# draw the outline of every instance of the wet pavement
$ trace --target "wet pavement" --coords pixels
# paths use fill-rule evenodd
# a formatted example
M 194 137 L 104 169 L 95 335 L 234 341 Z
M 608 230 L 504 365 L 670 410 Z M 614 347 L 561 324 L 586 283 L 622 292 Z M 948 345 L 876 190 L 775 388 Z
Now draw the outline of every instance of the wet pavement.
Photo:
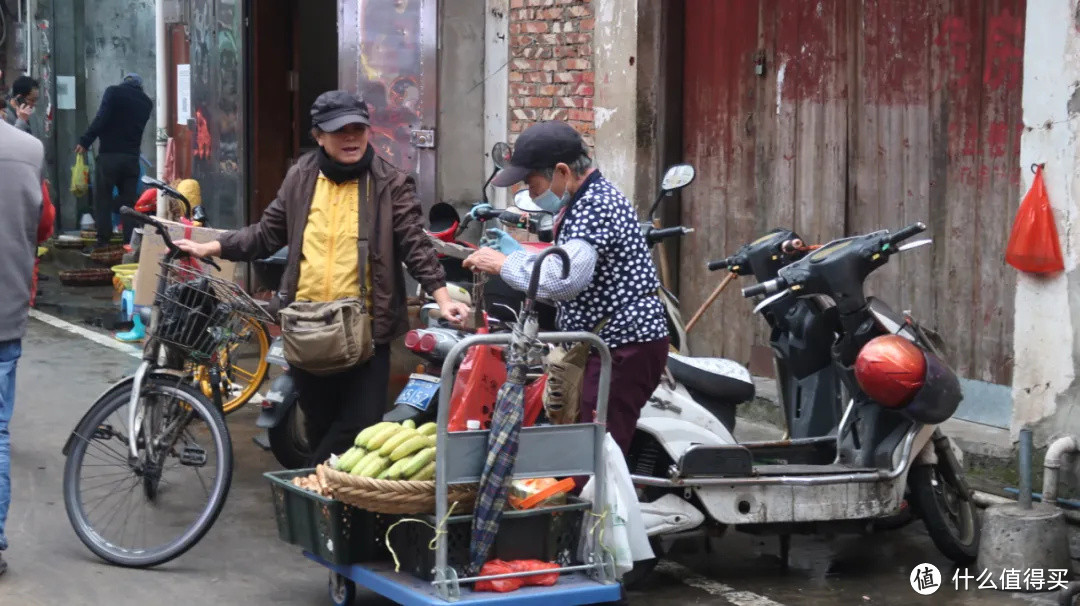
M 17 404 L 13 424 L 13 501 L 9 530 L 11 549 L 5 553 L 11 568 L 0 580 L 0 606 L 71 604 L 108 605 L 267 604 L 328 605 L 325 570 L 304 560 L 298 549 L 279 541 L 263 472 L 278 468 L 272 457 L 252 444 L 255 414 L 250 406 L 228 417 L 237 461 L 232 487 L 224 512 L 205 539 L 181 559 L 154 570 L 126 570 L 106 565 L 93 556 L 74 535 L 64 512 L 61 479 L 64 461 L 60 449 L 69 432 L 93 400 L 111 383 L 133 370 L 136 358 L 34 320 L 19 367 Z M 902 530 L 873 536 L 793 537 L 789 568 L 781 567 L 778 539 L 730 532 L 719 539 L 685 539 L 673 545 L 650 579 L 629 595 L 631 604 L 664 606 L 679 604 L 762 606 L 801 604 L 1055 604 L 1054 595 L 1030 596 L 986 590 L 954 591 L 951 581 L 953 568 L 933 547 L 919 521 Z M 912 568 L 924 562 L 940 568 L 945 584 L 935 595 L 918 596 L 907 581 Z M 365 594 L 356 603 L 373 606 L 390 603 Z

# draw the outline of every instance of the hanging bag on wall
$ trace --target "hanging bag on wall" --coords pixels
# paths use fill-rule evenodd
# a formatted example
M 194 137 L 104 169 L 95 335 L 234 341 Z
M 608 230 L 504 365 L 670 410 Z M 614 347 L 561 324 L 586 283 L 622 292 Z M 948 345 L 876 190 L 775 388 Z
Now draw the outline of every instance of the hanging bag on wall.
M 1045 187 L 1041 165 L 1036 165 L 1034 179 L 1018 210 L 1007 246 L 1005 259 L 1008 264 L 1021 271 L 1040 274 L 1059 272 L 1064 270 L 1064 263 L 1052 210 Z

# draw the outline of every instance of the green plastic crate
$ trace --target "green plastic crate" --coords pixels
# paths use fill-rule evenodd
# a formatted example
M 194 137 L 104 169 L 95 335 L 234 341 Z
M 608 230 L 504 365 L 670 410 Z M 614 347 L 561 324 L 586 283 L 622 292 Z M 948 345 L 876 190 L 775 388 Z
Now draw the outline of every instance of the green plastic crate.
M 384 545 L 385 531 L 390 521 L 388 517 L 362 510 L 300 488 L 291 484 L 292 478 L 314 474 L 314 468 L 263 473 L 270 482 L 279 536 L 285 542 L 296 545 L 331 563 L 341 565 L 385 560 L 389 557 Z

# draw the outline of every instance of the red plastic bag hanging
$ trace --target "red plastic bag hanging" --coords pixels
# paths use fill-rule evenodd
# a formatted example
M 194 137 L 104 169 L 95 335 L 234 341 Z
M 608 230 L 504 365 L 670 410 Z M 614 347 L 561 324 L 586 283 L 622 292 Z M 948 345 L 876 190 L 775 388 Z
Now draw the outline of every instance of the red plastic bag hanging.
M 1005 259 L 1008 264 L 1021 271 L 1032 273 L 1052 273 L 1064 270 L 1064 263 L 1052 210 L 1046 191 L 1042 171 L 1042 166 L 1036 165 L 1033 184 L 1021 203 L 1015 219 L 1012 231 L 1007 245 Z

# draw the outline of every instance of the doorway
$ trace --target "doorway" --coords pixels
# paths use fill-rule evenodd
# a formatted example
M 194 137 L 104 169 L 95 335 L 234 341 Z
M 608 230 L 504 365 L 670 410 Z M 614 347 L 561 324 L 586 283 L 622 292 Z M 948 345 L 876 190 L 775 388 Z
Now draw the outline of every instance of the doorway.
M 316 146 L 310 135 L 309 107 L 320 93 L 338 88 L 338 1 L 332 0 L 249 0 L 247 4 L 249 19 L 249 65 L 247 93 L 250 122 L 248 153 L 248 222 L 255 222 L 274 198 L 288 169 L 301 155 Z

